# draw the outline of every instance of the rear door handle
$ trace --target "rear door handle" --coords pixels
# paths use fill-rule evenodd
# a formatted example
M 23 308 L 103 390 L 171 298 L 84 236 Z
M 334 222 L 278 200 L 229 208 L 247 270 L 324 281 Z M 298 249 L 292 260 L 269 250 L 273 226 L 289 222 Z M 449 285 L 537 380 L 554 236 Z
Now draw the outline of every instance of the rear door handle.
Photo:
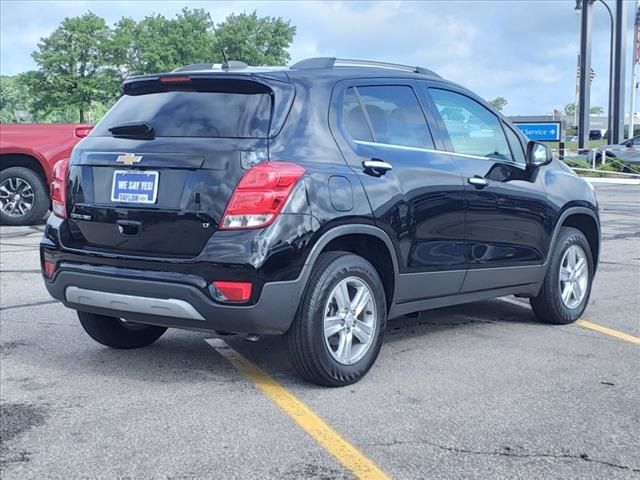
M 489 185 L 488 181 L 484 178 L 479 176 L 468 177 L 468 183 L 472 185 L 478 189 L 482 189 Z
M 373 159 L 363 161 L 363 165 L 365 173 L 379 177 L 385 174 L 388 171 L 393 169 L 392 165 L 384 161 L 377 158 L 371 158 Z

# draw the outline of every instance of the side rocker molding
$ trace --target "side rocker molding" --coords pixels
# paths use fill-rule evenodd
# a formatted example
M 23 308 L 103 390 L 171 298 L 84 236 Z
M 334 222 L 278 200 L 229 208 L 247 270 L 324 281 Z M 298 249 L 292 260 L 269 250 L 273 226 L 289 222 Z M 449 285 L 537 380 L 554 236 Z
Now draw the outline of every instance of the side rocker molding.
M 504 286 L 495 285 L 493 288 L 481 291 L 458 292 L 452 295 L 444 294 L 416 301 L 410 301 L 406 298 L 399 298 L 398 289 L 402 287 L 398 282 L 404 278 L 414 280 L 415 275 L 400 275 L 397 254 L 390 238 L 381 228 L 366 224 L 342 225 L 331 228 L 320 237 L 312 249 L 307 258 L 298 280 L 302 285 L 299 301 L 302 297 L 312 270 L 318 258 L 326 246 L 333 240 L 343 236 L 356 234 L 373 236 L 383 241 L 387 248 L 392 260 L 394 273 L 397 282 L 389 314 L 389 319 L 398 316 L 415 311 L 493 298 L 499 296 L 516 294 L 526 296 L 535 296 L 540 288 L 548 267 L 551 253 L 564 221 L 572 215 L 580 214 L 587 215 L 595 221 L 600 235 L 600 226 L 597 216 L 594 211 L 587 207 L 570 207 L 561 213 L 556 223 L 544 264 L 534 268 L 528 267 L 527 277 L 531 274 L 531 280 L 526 282 L 520 281 L 518 285 Z M 455 274 L 464 274 L 466 270 L 454 272 L 444 272 L 448 275 Z M 411 288 L 406 296 L 411 297 Z M 447 278 L 447 283 L 452 279 Z

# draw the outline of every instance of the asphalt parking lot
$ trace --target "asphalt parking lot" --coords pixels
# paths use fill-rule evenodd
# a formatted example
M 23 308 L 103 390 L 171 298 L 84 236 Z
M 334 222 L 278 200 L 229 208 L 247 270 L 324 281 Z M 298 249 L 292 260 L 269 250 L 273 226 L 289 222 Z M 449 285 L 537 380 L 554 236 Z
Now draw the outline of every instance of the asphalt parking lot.
M 604 246 L 591 302 L 580 325 L 556 326 L 538 324 L 525 301 L 509 298 L 432 311 L 390 322 L 378 363 L 361 383 L 341 389 L 325 389 L 303 383 L 295 376 L 280 338 L 266 338 L 254 344 L 237 337 L 223 337 L 232 350 L 212 349 L 212 334 L 170 331 L 152 346 L 134 351 L 115 351 L 96 344 L 82 331 L 74 312 L 51 300 L 40 278 L 38 248 L 42 227 L 1 227 L 0 329 L 1 379 L 0 467 L 3 479 L 32 478 L 62 479 L 351 478 L 359 473 L 357 462 L 367 460 L 375 473 L 393 478 L 640 478 L 640 186 L 597 186 L 602 212 Z M 247 374 L 228 354 L 239 353 L 262 371 Z M 353 450 L 352 463 L 338 461 L 346 445 Z M 302 402 L 310 409 L 306 413 L 294 402 Z M 331 443 L 339 435 L 345 444 Z

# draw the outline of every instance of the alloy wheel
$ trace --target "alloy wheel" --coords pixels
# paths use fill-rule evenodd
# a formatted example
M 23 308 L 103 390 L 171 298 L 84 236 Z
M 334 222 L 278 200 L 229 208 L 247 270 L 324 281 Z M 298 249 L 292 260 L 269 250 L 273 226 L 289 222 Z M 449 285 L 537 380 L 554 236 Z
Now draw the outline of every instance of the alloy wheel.
M 5 179 L 0 185 L 0 208 L 3 212 L 12 217 L 20 217 L 26 215 L 33 207 L 35 199 L 33 188 L 27 181 L 22 178 L 16 177 L 11 177 Z
M 374 342 L 377 325 L 377 315 L 376 306 L 371 287 L 362 279 L 357 277 L 349 277 L 340 281 L 333 289 L 325 306 L 323 324 L 325 343 L 332 357 L 338 362 L 345 365 L 354 364 L 364 356 Z
M 571 245 L 564 254 L 560 264 L 559 279 L 559 288 L 562 301 L 567 308 L 573 309 L 579 306 L 583 300 L 587 292 L 589 277 L 588 263 L 586 254 L 582 248 L 578 245 Z

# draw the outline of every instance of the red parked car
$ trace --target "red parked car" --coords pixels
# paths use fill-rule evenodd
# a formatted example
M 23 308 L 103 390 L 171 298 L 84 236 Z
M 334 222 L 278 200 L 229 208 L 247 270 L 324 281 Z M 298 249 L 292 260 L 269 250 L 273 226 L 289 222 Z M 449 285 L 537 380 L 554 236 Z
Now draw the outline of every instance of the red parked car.
M 80 124 L 0 124 L 0 222 L 4 225 L 28 225 L 42 220 L 50 205 L 49 185 L 52 180 L 52 172 L 55 162 L 69 157 L 74 146 L 92 130 L 92 125 Z

